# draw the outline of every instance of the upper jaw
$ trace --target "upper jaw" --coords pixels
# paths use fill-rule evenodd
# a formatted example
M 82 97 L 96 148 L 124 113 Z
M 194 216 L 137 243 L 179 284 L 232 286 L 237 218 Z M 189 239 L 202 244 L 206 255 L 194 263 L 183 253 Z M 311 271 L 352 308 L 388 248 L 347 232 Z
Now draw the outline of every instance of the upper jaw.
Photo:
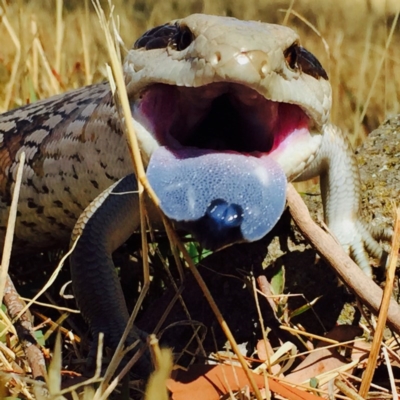
M 296 33 L 289 28 L 276 25 L 242 21 L 229 18 L 195 15 L 179 21 L 173 21 L 165 26 L 188 30 L 194 35 L 192 41 L 185 49 L 176 49 L 168 39 L 161 47 L 148 49 L 142 46 L 140 38 L 134 49 L 128 52 L 124 65 L 124 71 L 129 97 L 134 100 L 154 84 L 162 84 L 179 87 L 205 88 L 211 84 L 231 83 L 252 89 L 264 98 L 281 103 L 295 104 L 301 107 L 317 126 L 323 126 L 327 121 L 331 105 L 331 89 L 326 73 L 315 57 L 299 45 L 299 39 Z

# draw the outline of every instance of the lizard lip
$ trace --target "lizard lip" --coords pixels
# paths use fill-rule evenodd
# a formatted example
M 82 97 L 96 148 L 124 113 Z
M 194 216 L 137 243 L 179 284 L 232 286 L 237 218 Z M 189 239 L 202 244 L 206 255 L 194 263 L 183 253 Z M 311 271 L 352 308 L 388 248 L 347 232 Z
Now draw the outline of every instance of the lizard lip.
M 268 154 L 275 151 L 293 132 L 303 129 L 307 130 L 311 120 L 298 105 L 271 101 L 265 98 L 254 90 L 241 84 L 225 83 L 214 83 L 200 87 L 181 87 L 162 84 L 155 84 L 146 89 L 142 94 L 136 110 L 142 122 L 155 138 L 159 144 L 177 149 L 182 146 L 221 151 L 236 151 L 242 153 L 259 153 Z

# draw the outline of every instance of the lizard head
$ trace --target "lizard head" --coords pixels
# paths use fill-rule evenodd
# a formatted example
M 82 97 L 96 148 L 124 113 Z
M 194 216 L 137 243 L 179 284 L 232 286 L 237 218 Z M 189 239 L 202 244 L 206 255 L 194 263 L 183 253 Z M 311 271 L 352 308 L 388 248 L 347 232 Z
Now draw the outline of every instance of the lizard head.
M 283 26 L 204 15 L 193 15 L 152 29 L 139 38 L 125 60 L 124 71 L 136 131 L 144 158 L 149 162 L 147 172 L 150 183 L 160 199 L 161 207 L 166 215 L 194 233 L 198 240 L 207 247 L 218 248 L 234 242 L 259 240 L 274 226 L 284 209 L 286 183 L 300 174 L 313 159 L 321 143 L 321 129 L 328 119 L 331 102 L 331 90 L 326 73 L 316 58 L 299 44 L 299 38 L 293 30 Z

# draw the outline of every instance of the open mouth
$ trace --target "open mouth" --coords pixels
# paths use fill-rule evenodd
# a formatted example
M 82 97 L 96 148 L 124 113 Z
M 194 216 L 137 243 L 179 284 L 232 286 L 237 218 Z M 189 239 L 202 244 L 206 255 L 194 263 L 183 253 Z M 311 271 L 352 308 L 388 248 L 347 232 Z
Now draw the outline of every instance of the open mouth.
M 159 147 L 152 153 L 147 171 L 148 180 L 159 197 L 162 209 L 166 215 L 191 232 L 206 247 L 216 249 L 235 242 L 258 240 L 271 230 L 284 210 L 287 177 L 291 178 L 305 166 L 300 164 L 309 159 L 316 145 L 310 146 L 311 137 L 309 133 L 310 119 L 298 105 L 276 102 L 266 99 L 254 90 L 243 85 L 223 82 L 195 88 L 181 87 L 162 84 L 155 84 L 146 89 L 133 106 L 133 116 L 157 142 Z
M 192 88 L 159 84 L 153 85 L 143 93 L 138 110 L 160 145 L 178 148 L 182 146 L 221 151 L 234 151 L 242 153 L 270 153 L 278 148 L 281 143 L 295 131 L 304 128 L 308 130 L 309 119 L 302 109 L 297 105 L 276 102 L 266 99 L 254 90 L 240 84 L 224 83 L 214 83 L 202 87 Z

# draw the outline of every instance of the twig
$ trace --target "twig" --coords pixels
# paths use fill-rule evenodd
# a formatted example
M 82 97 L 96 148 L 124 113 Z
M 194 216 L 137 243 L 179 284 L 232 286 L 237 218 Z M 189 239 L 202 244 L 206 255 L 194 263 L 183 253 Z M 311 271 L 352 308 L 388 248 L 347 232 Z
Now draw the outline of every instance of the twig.
M 19 313 L 14 319 L 15 320 L 17 319 L 41 296 L 54 282 L 62 268 L 66 260 L 74 250 L 78 241 L 80 237 L 79 235 L 72 244 L 70 248 L 67 253 L 63 256 L 56 268 L 46 283 L 42 288 L 27 304 Z
M 92 0 L 98 14 L 102 27 L 105 33 L 112 69 L 116 85 L 118 89 L 118 97 L 126 125 L 126 133 L 131 153 L 138 182 L 139 192 L 142 192 L 142 185 L 156 206 L 159 207 L 159 201 L 155 193 L 148 182 L 140 152 L 138 141 L 133 126 L 128 98 L 120 64 L 118 57 L 116 53 L 116 48 L 112 39 L 110 31 L 107 27 L 105 16 L 98 0 Z M 238 358 L 243 368 L 257 399 L 262 400 L 260 392 L 248 367 L 230 330 L 222 316 L 203 280 L 189 255 L 181 242 L 174 233 L 170 223 L 164 216 L 163 222 L 169 238 L 172 238 L 171 245 L 174 250 L 175 245 L 180 250 L 204 293 L 222 328 Z M 149 283 L 147 259 L 147 246 L 143 246 L 144 278 L 145 282 L 142 289 L 139 299 L 128 321 L 127 326 L 116 351 L 116 355 L 123 344 L 136 316 L 136 311 L 147 291 Z M 145 241 L 144 209 L 142 201 L 139 201 L 140 207 L 142 238 Z M 119 377 L 123 375 L 138 357 L 142 351 L 138 351 L 128 364 L 118 376 Z M 110 392 L 111 386 L 106 390 Z M 101 385 L 105 389 L 105 383 Z
M 0 7 L 0 20 L 4 25 L 16 49 L 16 52 L 14 60 L 12 64 L 12 68 L 10 77 L 6 86 L 5 93 L 5 98 L 3 106 L 2 105 L 3 110 L 8 110 L 10 106 L 13 90 L 16 80 L 19 65 L 21 57 L 21 44 L 5 13 L 2 7 Z
M 390 361 L 387 348 L 384 346 L 382 346 L 382 350 L 384 355 L 389 377 L 390 385 L 392 392 L 393 400 L 399 400 L 398 392 L 397 391 L 396 384 L 394 376 L 392 367 Z
M 256 287 L 256 281 L 253 276 L 252 279 L 252 283 L 253 293 L 257 311 L 260 324 L 262 332 L 263 340 L 265 348 L 266 360 L 266 364 L 267 370 L 270 375 L 272 375 L 270 355 L 268 349 L 268 344 L 269 342 L 267 338 L 267 331 L 265 327 L 264 321 L 260 307 Z M 266 283 L 259 277 L 258 276 L 257 281 L 257 282 L 261 282 Z M 275 317 L 276 319 L 276 316 L 275 311 L 276 307 L 272 307 Z M 264 275 L 265 280 L 266 282 L 266 279 Z
M 287 190 L 287 200 L 292 218 L 302 233 L 310 242 L 321 255 L 336 272 L 340 278 L 360 299 L 373 313 L 377 314 L 379 310 L 383 293 L 381 288 L 365 275 L 357 265 L 345 252 L 332 236 L 327 233 L 316 224 L 311 217 L 306 206 L 294 187 L 289 183 Z M 400 335 L 400 307 L 393 299 L 390 301 L 387 319 L 387 325 Z
M 367 277 L 355 263 L 350 258 L 332 236 L 320 228 L 312 219 L 306 206 L 300 196 L 290 183 L 287 189 L 287 199 L 291 214 L 296 224 L 302 233 L 310 242 L 321 255 L 335 270 L 342 280 L 361 300 L 372 311 L 377 314 L 380 307 L 383 292 L 371 279 Z M 389 306 L 387 318 L 387 323 L 396 333 L 400 334 L 400 306 L 392 299 Z
M 389 48 L 392 41 L 393 35 L 395 31 L 400 13 L 400 9 L 395 15 L 391 27 L 389 34 L 386 41 L 385 46 L 384 52 L 380 60 L 373 80 L 370 85 L 370 89 L 366 100 L 363 106 L 363 110 L 359 120 L 361 124 L 368 110 L 368 107 L 374 91 L 377 82 L 382 69 L 383 64 L 386 59 Z
M 20 312 L 24 309 L 24 305 L 19 298 L 19 296 L 8 274 L 9 264 L 10 260 L 14 234 L 19 196 L 22 179 L 23 169 L 25 161 L 25 154 L 23 151 L 20 156 L 19 166 L 18 166 L 8 222 L 1 264 L 0 281 L 0 297 L 4 302 L 12 319 L 20 314 L 21 318 L 17 327 L 18 336 L 32 370 L 32 374 L 35 379 L 39 378 L 44 379 L 46 371 L 44 358 L 35 338 L 30 314 Z
M 276 314 L 277 308 L 276 304 L 274 301 L 273 292 L 272 294 L 271 286 L 267 279 L 265 275 L 261 275 L 257 277 L 257 282 L 259 289 L 262 293 L 269 304 L 274 314 L 275 319 L 278 320 L 278 318 Z
M 40 347 L 36 340 L 31 320 L 31 314 L 27 311 L 20 315 L 20 317 L 16 326 L 18 338 L 22 346 L 32 371 L 32 375 L 34 379 L 43 379 L 46 375 L 46 367 L 44 357 Z M 11 318 L 14 319 L 24 307 L 24 305 L 21 301 L 13 283 L 9 277 L 7 277 L 5 290 L 4 301 Z
M 20 188 L 22 180 L 23 167 L 25 162 L 25 152 L 22 152 L 20 156 L 19 167 L 18 165 L 16 180 L 15 182 L 13 196 L 10 208 L 6 234 L 5 236 L 5 240 L 1 262 L 0 281 L 0 300 L 3 299 L 6 282 L 11 254 L 16 220 L 17 210 Z
M 146 230 L 144 202 L 143 200 L 144 188 L 149 192 L 149 187 L 146 176 L 135 131 L 133 126 L 130 108 L 122 71 L 120 58 L 118 49 L 114 39 L 115 33 L 115 24 L 113 24 L 112 13 L 110 18 L 111 26 L 109 25 L 102 7 L 99 0 L 91 0 L 98 16 L 102 30 L 103 30 L 112 70 L 112 75 L 109 76 L 115 81 L 111 82 L 109 86 L 117 88 L 117 93 L 113 93 L 115 99 L 119 103 L 118 112 L 122 114 L 120 118 L 125 120 L 125 133 L 127 137 L 132 160 L 137 178 L 139 197 L 139 204 L 143 258 L 143 279 L 144 281 L 140 295 L 130 316 L 122 336 L 116 350 L 108 367 L 103 381 L 95 396 L 100 396 L 100 392 L 109 391 L 112 385 L 105 389 L 109 382 L 121 360 L 122 349 L 132 327 L 144 298 L 149 288 L 150 282 L 148 259 L 148 251 Z M 131 367 L 139 358 L 143 353 L 143 348 L 135 354 L 127 365 Z M 118 375 L 118 379 L 127 372 L 126 366 Z M 112 11 L 112 4 L 109 2 L 110 10 Z M 154 199 L 157 197 L 150 196 Z
M 61 72 L 61 59 L 62 49 L 64 34 L 64 29 L 63 14 L 62 16 L 63 10 L 63 0 L 57 0 L 56 3 L 56 44 L 55 49 L 56 57 L 54 65 L 55 70 L 59 75 Z
M 334 382 L 335 385 L 340 391 L 351 399 L 354 400 L 365 400 L 351 388 L 344 383 L 344 382 L 337 378 Z
M 359 393 L 362 397 L 366 397 L 375 371 L 377 358 L 380 351 L 383 333 L 386 323 L 389 304 L 392 296 L 395 273 L 400 245 L 400 209 L 397 209 L 395 216 L 395 221 L 394 232 L 389 260 L 389 267 L 387 271 L 386 282 L 376 328 L 366 369 L 364 374 Z

